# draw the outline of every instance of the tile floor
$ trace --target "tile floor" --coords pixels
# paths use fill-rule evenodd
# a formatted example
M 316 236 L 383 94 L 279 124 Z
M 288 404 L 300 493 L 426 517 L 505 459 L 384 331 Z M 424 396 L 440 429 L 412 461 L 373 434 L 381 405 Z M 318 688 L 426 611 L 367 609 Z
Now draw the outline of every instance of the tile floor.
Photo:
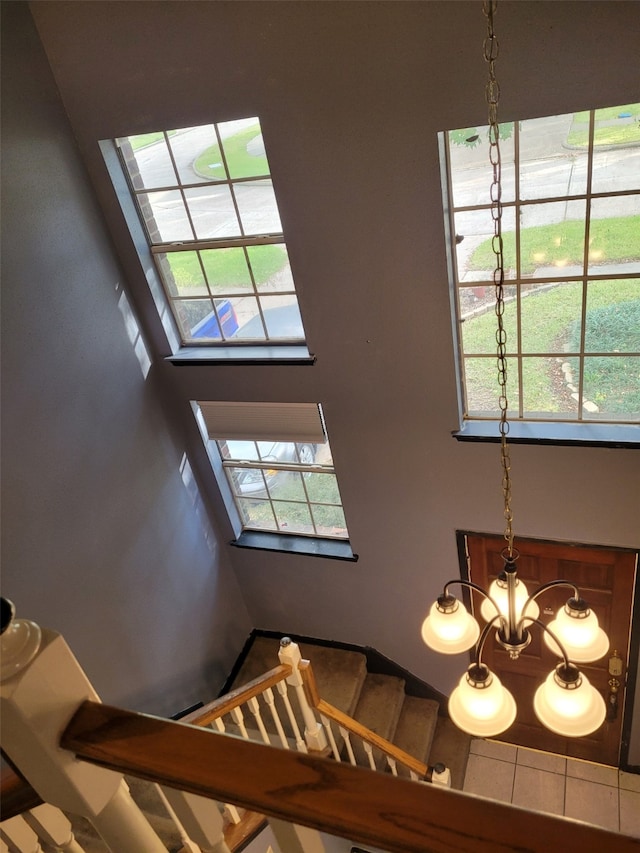
M 530 809 L 549 812 L 596 824 L 632 836 L 640 837 L 640 775 L 627 773 L 614 768 L 532 750 L 496 741 L 473 739 L 464 784 L 464 791 L 483 796 L 487 796 Z

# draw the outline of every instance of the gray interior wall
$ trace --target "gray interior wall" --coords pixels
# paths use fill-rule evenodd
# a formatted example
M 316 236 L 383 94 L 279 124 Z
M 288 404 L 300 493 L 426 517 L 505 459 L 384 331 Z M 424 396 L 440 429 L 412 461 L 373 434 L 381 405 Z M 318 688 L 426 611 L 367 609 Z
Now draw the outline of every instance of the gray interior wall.
M 180 473 L 184 446 L 163 410 L 154 368 L 147 370 L 133 317 L 127 310 L 122 277 L 26 3 L 3 4 L 2 128 L 3 132 L 2 381 L 2 594 L 14 601 L 19 615 L 62 632 L 104 700 L 161 714 L 173 714 L 193 702 L 214 698 L 252 626 L 220 536 L 211 527 L 195 487 Z
M 455 529 L 500 532 L 503 512 L 497 447 L 457 443 L 449 435 L 458 425 L 436 132 L 485 122 L 483 40 L 485 25 L 480 2 L 207 2 L 47 2 L 30 4 L 71 122 L 119 252 L 133 300 L 140 307 L 153 345 L 167 350 L 146 289 L 97 148 L 97 140 L 146 131 L 260 115 L 310 346 L 318 358 L 314 367 L 159 367 L 160 377 L 184 407 L 189 399 L 319 401 L 323 404 L 357 564 L 235 549 L 231 556 L 254 625 L 372 646 L 447 693 L 462 667 L 427 651 L 419 638 L 419 625 L 443 582 L 458 572 Z M 497 67 L 502 93 L 499 115 L 503 121 L 634 101 L 638 99 L 637 3 L 607 2 L 500 2 L 496 25 L 502 49 Z M 518 445 L 513 450 L 515 532 L 526 536 L 633 547 L 639 545 L 640 464 L 632 451 Z M 636 727 L 632 756 L 640 763 L 640 727 Z M 221 505 L 212 485 L 207 495 L 219 512 Z

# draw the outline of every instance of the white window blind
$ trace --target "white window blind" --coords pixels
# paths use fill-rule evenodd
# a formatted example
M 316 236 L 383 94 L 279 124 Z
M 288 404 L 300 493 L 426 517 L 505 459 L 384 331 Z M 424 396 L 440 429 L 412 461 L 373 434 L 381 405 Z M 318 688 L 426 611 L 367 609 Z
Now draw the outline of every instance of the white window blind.
M 327 441 L 320 404 L 316 403 L 270 403 L 197 401 L 210 439 L 262 440 L 303 442 L 321 444 Z

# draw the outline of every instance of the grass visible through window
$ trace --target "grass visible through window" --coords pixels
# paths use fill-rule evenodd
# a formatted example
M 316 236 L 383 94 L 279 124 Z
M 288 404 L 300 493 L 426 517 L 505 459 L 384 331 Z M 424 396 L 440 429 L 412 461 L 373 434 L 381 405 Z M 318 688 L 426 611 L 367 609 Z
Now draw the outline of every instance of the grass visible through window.
M 237 178 L 269 175 L 269 168 L 265 152 L 260 148 L 260 153 L 252 154 L 248 148 L 249 144 L 260 135 L 260 128 L 257 124 L 223 140 L 223 147 L 231 178 Z M 218 145 L 214 144 L 201 153 L 194 162 L 194 170 L 200 175 L 209 179 L 222 179 L 226 177 L 220 149 Z

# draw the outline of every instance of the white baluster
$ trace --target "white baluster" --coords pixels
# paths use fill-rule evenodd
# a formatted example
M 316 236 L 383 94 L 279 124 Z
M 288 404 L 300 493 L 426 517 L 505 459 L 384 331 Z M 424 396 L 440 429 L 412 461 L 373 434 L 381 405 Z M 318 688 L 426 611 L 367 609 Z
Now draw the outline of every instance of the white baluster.
M 370 768 L 375 771 L 377 769 L 373 754 L 373 749 L 372 745 L 367 742 L 363 740 L 363 746 L 369 762 Z
M 390 756 L 387 755 L 387 762 L 392 774 L 392 775 L 396 776 L 398 775 L 397 770 L 396 760 Z
M 418 774 L 414 771 L 410 770 L 409 772 L 411 780 L 416 781 L 420 781 Z
M 341 762 L 341 758 L 337 746 L 329 718 L 324 715 L 320 714 L 321 721 L 324 727 L 334 758 L 337 762 Z
M 83 849 L 75 839 L 70 822 L 62 811 L 48 804 L 43 804 L 23 814 L 25 820 L 36 833 L 41 840 L 65 853 L 83 853 Z
M 270 745 L 270 739 L 263 722 L 260 709 L 259 703 L 256 697 L 252 697 L 247 702 L 249 709 L 253 715 L 257 726 L 263 741 L 265 744 Z
M 217 802 L 207 798 L 170 788 L 164 787 L 164 792 L 171 805 L 190 838 L 196 842 L 204 853 L 230 853 L 229 849 L 224 840 L 223 821 Z
M 181 839 L 182 845 L 181 851 L 187 851 L 187 853 L 201 853 L 200 847 L 189 837 L 184 826 L 172 806 L 160 785 L 156 783 L 155 787 L 166 809 L 174 823 L 177 829 Z
M 236 707 L 230 712 L 234 722 L 238 727 L 240 731 L 241 735 L 244 739 L 248 740 L 250 739 L 245 726 L 243 713 L 240 707 Z
M 350 734 L 348 730 L 340 726 L 339 729 L 340 733 L 344 740 L 347 751 L 350 763 L 355 766 L 357 764 L 350 740 Z
M 267 688 L 263 693 L 265 701 L 268 707 L 275 725 L 278 736 L 283 747 L 289 749 L 290 747 L 279 716 L 278 711 L 275 705 L 275 699 L 273 691 L 271 688 Z
M 42 853 L 42 849 L 36 834 L 21 816 L 17 816 L 4 821 L 0 825 L 0 832 L 4 841 L 19 853 Z
M 74 754 L 59 747 L 60 737 L 74 713 L 84 700 L 100 701 L 96 693 L 62 637 L 25 620 L 13 620 L 14 606 L 2 599 L 3 623 L 9 622 L 0 638 L 2 661 L 0 673 L 0 700 L 3 728 L 3 746 L 12 763 L 26 776 L 42 800 L 65 811 L 86 816 L 109 847 L 121 853 L 166 853 L 166 849 L 142 813 L 132 801 L 121 775 L 76 759 Z
M 326 749 L 327 743 L 323 728 L 316 719 L 312 709 L 307 700 L 304 690 L 302 677 L 298 667 L 302 658 L 298 645 L 286 637 L 281 640 L 279 652 L 279 658 L 282 664 L 289 664 L 292 668 L 292 674 L 286 679 L 288 684 L 294 687 L 299 703 L 305 725 L 305 740 L 308 748 L 317 751 Z
M 240 823 L 241 819 L 240 815 L 235 805 L 227 803 L 223 805 L 230 821 L 235 824 Z M 211 724 L 216 729 L 218 733 L 224 734 L 226 731 L 226 727 L 222 717 L 216 717 Z
M 241 822 L 241 817 L 239 812 L 236 806 L 229 803 L 224 803 L 224 809 L 230 822 L 236 825 Z
M 297 750 L 307 754 L 307 746 L 302 736 L 289 699 L 287 686 L 286 682 L 282 681 L 277 683 L 276 687 L 282 699 L 291 726 L 293 731 Z

